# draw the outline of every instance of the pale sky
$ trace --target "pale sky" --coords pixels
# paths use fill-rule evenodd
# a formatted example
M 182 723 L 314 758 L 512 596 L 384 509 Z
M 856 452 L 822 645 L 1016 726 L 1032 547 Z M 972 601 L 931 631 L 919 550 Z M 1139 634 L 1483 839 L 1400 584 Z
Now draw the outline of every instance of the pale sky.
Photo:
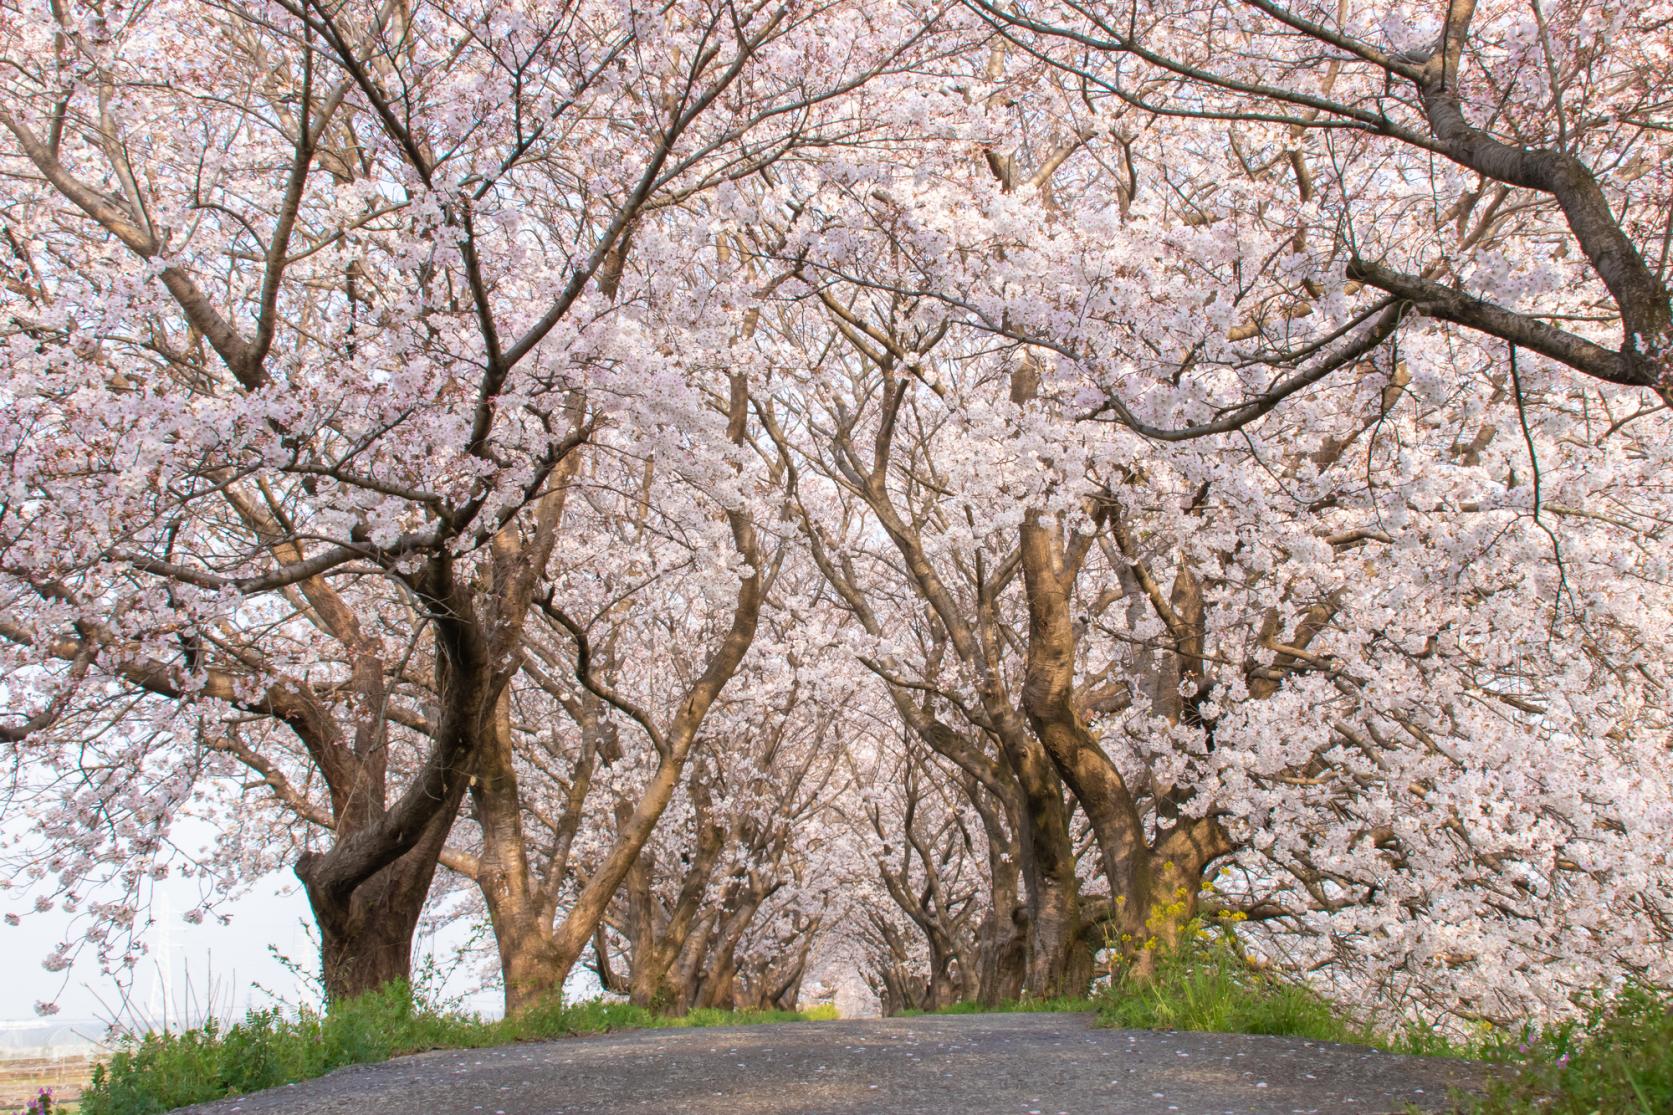
M 194 904 L 198 891 L 194 881 L 170 879 L 157 884 L 162 898 L 151 912 L 158 923 L 144 937 L 149 953 L 134 976 L 132 1001 L 146 1012 L 178 1014 L 177 1007 L 194 997 L 202 1003 L 212 993 L 220 1010 L 227 1009 L 229 996 L 238 1015 L 251 1005 L 269 1005 L 271 998 L 254 991 L 250 984 L 259 983 L 293 1003 L 307 993 L 268 951 L 269 944 L 306 966 L 314 964 L 313 947 L 300 921 L 309 917 L 307 901 L 284 872 L 261 879 L 249 895 L 221 907 L 231 920 L 225 926 L 212 917 L 193 927 L 179 915 Z M 0 1021 L 36 1019 L 35 1002 L 55 998 L 64 1021 L 107 1018 L 121 1004 L 115 981 L 99 972 L 96 959 L 86 953 L 66 972 L 46 972 L 41 963 L 69 927 L 70 916 L 56 910 L 43 914 L 27 914 L 18 926 L 0 924 L 0 953 L 10 958 L 13 972 L 0 992 Z M 32 910 L 34 894 L 26 890 L 4 895 L 7 910 Z
M 152 1026 L 199 1024 L 210 1005 L 218 1018 L 241 1017 L 249 1008 L 317 1001 L 317 996 L 270 952 L 270 945 L 308 971 L 317 971 L 317 945 L 308 933 L 311 912 L 294 876 L 286 869 L 261 878 L 243 897 L 216 905 L 228 924 L 212 916 L 193 926 L 180 916 L 195 905 L 199 893 L 194 880 L 171 878 L 157 883 L 158 900 L 150 911 L 155 923 L 144 936 L 147 954 L 134 974 L 129 1002 Z M 41 965 L 70 925 L 70 917 L 59 910 L 32 914 L 35 892 L 21 888 L 0 894 L 0 911 L 24 914 L 18 927 L 0 923 L 0 954 L 8 958 L 11 974 L 0 982 L 0 1024 L 27 1021 L 101 1025 L 123 1008 L 115 979 L 100 973 L 96 959 L 88 949 L 67 972 L 49 972 Z M 434 952 L 443 964 L 468 933 L 467 926 L 455 925 L 432 937 L 421 933 L 414 959 Z M 466 964 L 448 980 L 448 995 L 476 991 L 481 972 Z M 465 1008 L 492 1015 L 502 1006 L 499 991 L 471 993 Z M 33 1005 L 39 1000 L 55 1000 L 61 1009 L 51 1020 L 38 1017 Z

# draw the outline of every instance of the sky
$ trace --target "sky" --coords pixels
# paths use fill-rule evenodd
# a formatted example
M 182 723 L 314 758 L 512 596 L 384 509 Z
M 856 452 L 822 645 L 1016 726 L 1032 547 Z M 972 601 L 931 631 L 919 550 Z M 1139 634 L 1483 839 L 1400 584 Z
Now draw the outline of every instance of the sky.
M 69 916 L 57 910 L 25 916 L 19 926 L 0 924 L 0 955 L 10 959 L 8 977 L 0 982 L 0 1055 L 30 1052 L 67 1052 L 103 1038 L 111 1022 L 147 1028 L 200 1024 L 210 1014 L 219 1018 L 240 1017 L 251 1007 L 310 1001 L 313 993 L 268 950 L 270 945 L 306 966 L 312 962 L 312 948 L 302 920 L 307 917 L 307 902 L 299 890 L 277 874 L 261 879 L 249 894 L 223 907 L 231 922 L 224 925 L 212 918 L 195 927 L 180 917 L 196 897 L 196 883 L 181 879 L 170 893 L 169 880 L 159 885 L 159 897 L 151 912 L 155 923 L 144 936 L 147 954 L 133 974 L 126 1000 L 116 979 L 101 972 L 89 949 L 65 972 L 48 972 L 41 963 L 69 927 Z M 0 900 L 8 910 L 31 909 L 34 895 L 13 891 Z M 35 1003 L 44 1000 L 57 1001 L 59 1012 L 49 1018 L 36 1014 Z
M 313 949 L 303 925 L 308 917 L 306 898 L 281 873 L 260 879 L 250 893 L 220 908 L 231 919 L 227 925 L 212 917 L 194 927 L 179 915 L 193 906 L 198 892 L 196 881 L 170 878 L 157 884 L 158 898 L 151 911 L 154 923 L 143 936 L 149 953 L 134 976 L 130 1000 L 136 1008 L 158 1015 L 179 1013 L 176 1008 L 192 1000 L 214 999 L 223 1005 L 230 994 L 235 1009 L 271 1003 L 273 999 L 249 986 L 253 981 L 292 1002 L 307 993 L 299 981 L 269 951 L 269 946 L 307 966 Z M 57 910 L 26 915 L 17 926 L 0 924 L 0 954 L 11 958 L 12 974 L 0 991 L 0 1022 L 36 1018 L 36 1001 L 56 1001 L 63 1020 L 105 1019 L 122 1007 L 116 980 L 100 973 L 95 958 L 85 953 L 67 972 L 48 972 L 41 963 L 70 927 L 70 916 Z M 29 910 L 35 895 L 24 890 L 5 895 L 6 910 Z
M 200 1024 L 209 1013 L 223 1019 L 241 1017 L 250 1008 L 318 1002 L 317 992 L 305 974 L 317 971 L 318 959 L 308 902 L 293 874 L 287 868 L 259 878 L 241 897 L 215 905 L 227 921 L 211 916 L 194 926 L 182 916 L 198 903 L 198 881 L 174 876 L 158 882 L 144 941 L 146 955 L 132 976 L 126 1000 L 116 979 L 101 972 L 91 949 L 85 950 L 67 972 L 47 972 L 42 962 L 72 928 L 71 916 L 57 909 L 35 914 L 36 891 L 22 885 L 0 893 L 0 913 L 20 913 L 19 925 L 0 923 L 0 954 L 7 970 L 0 982 L 0 1048 L 11 1034 L 47 1027 L 98 1037 L 111 1020 L 148 1026 Z M 492 1014 L 500 1008 L 499 991 L 479 991 L 480 972 L 467 963 L 452 971 L 443 991 L 450 996 L 463 996 L 466 1009 Z M 414 961 L 431 954 L 444 969 L 454 967 L 448 959 L 470 932 L 462 923 L 419 938 Z M 37 1001 L 57 1002 L 58 1014 L 44 1019 L 34 1008 Z M 0 830 L 9 835 L 28 818 L 0 818 Z M 38 893 L 51 893 L 44 883 Z

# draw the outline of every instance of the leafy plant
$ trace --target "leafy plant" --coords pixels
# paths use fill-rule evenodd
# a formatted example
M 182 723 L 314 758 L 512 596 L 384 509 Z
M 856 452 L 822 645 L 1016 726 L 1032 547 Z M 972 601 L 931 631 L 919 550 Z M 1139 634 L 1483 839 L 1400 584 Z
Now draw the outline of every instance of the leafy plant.
M 63 1111 L 63 1107 L 55 1101 L 53 1088 L 43 1087 L 38 1092 L 18 1113 L 18 1115 L 56 1115 Z

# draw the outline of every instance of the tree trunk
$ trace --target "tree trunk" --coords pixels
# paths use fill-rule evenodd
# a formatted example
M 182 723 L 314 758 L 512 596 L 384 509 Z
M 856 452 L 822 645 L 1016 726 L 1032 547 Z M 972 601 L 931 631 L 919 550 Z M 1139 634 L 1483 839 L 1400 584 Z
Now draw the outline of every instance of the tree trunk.
M 457 811 L 459 795 L 455 795 L 452 807 L 440 810 L 431 820 L 416 846 L 343 896 L 343 888 L 333 885 L 329 858 L 309 853 L 300 859 L 295 870 L 305 887 L 320 932 L 322 973 L 328 1003 L 336 1003 L 380 988 L 393 981 L 410 979 L 413 938 L 426 901 L 440 850 Z
M 1030 918 L 1021 896 L 1020 844 L 1015 834 L 1023 823 L 1022 808 L 1014 792 L 1009 797 L 989 791 L 977 778 L 967 777 L 963 784 L 966 796 L 978 813 L 986 836 L 989 892 L 989 908 L 976 932 L 975 959 L 966 977 L 966 996 L 988 1006 L 1019 998 L 1027 972 Z
M 488 910 L 500 957 L 506 1015 L 511 1016 L 560 991 L 568 972 L 553 944 L 546 898 L 530 870 L 511 735 L 508 693 L 501 694 L 479 749 L 479 769 L 470 789 L 475 817 L 481 830 L 482 847 L 474 875 Z
M 1018 903 L 1014 888 L 1003 905 L 997 903 L 984 920 L 979 931 L 979 964 L 976 999 L 986 1007 L 1020 998 L 1028 972 L 1029 940 L 1027 910 Z M 996 888 L 996 898 L 1003 894 Z
M 1080 995 L 1086 988 L 1074 985 L 1075 974 L 1086 966 L 1076 962 L 1075 952 L 1081 948 L 1082 927 L 1078 909 L 1078 888 L 1072 880 L 1066 884 L 1061 877 L 1043 874 L 1034 890 L 1035 907 L 1031 936 L 1031 946 L 1023 990 L 1029 997 L 1041 999 Z
M 1030 513 L 1022 529 L 1021 555 L 1030 620 L 1023 702 L 1033 729 L 1091 823 L 1110 889 L 1114 927 L 1133 964 L 1153 966 L 1156 951 L 1173 949 L 1194 913 L 1202 873 L 1213 859 L 1232 850 L 1220 825 L 1211 817 L 1190 820 L 1179 816 L 1178 803 L 1165 800 L 1158 806 L 1154 841 L 1148 841 L 1143 818 L 1120 772 L 1088 730 L 1074 701 L 1073 688 L 1077 644 L 1069 606 L 1085 543 L 1065 548 L 1058 528 L 1038 513 Z M 1178 683 L 1169 688 L 1200 693 L 1204 616 L 1201 589 L 1185 569 L 1181 569 L 1168 607 L 1158 608 L 1171 630 Z M 1189 710 L 1184 704 L 1167 710 L 1175 723 Z
M 1019 837 L 1022 876 L 1026 886 L 1029 942 L 1023 989 L 1031 997 L 1050 998 L 1079 992 L 1068 986 L 1071 955 L 1081 935 L 1076 859 L 1060 782 L 1043 748 L 1020 723 L 1011 723 L 998 733 L 1022 791 L 1024 811 Z
M 672 908 L 663 918 L 652 889 L 660 866 L 642 851 L 624 882 L 633 930 L 630 1000 L 636 1005 L 680 1012 L 688 1005 L 692 994 L 674 967 L 698 922 L 698 918 L 715 866 L 725 845 L 726 831 L 710 819 L 708 789 L 700 779 L 692 779 L 690 789 L 698 820 L 695 846 L 685 856 L 686 873 Z
M 627 994 L 630 985 L 625 975 L 617 971 L 610 961 L 610 950 L 607 927 L 601 923 L 596 932 L 593 940 L 594 960 L 594 969 L 604 990 L 614 994 Z
M 734 948 L 727 948 L 720 955 L 709 972 L 704 973 L 693 997 L 693 1006 L 723 1009 L 735 1009 L 737 1005 L 736 990 L 737 961 Z
M 558 954 L 550 935 L 538 915 L 493 920 L 503 979 L 506 1016 L 514 1015 L 542 1002 L 557 999 L 569 969 L 560 965 Z
M 408 981 L 411 971 L 412 943 L 428 885 L 414 893 L 395 867 L 387 868 L 357 890 L 346 908 L 323 908 L 317 904 L 313 908 L 320 929 L 322 973 L 327 1002 L 334 1004 L 378 989 L 394 981 Z

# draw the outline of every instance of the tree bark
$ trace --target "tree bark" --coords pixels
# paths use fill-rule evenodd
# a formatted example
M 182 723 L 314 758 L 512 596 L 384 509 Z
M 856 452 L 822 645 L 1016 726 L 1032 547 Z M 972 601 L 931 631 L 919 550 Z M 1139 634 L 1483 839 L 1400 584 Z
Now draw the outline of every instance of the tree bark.
M 312 853 L 303 855 L 297 866 L 321 934 L 322 972 L 327 1002 L 336 1003 L 410 978 L 413 939 L 433 879 L 438 855 L 458 809 L 461 786 L 454 795 L 451 809 L 443 808 L 434 815 L 417 845 L 346 893 L 332 884 L 328 859 Z

